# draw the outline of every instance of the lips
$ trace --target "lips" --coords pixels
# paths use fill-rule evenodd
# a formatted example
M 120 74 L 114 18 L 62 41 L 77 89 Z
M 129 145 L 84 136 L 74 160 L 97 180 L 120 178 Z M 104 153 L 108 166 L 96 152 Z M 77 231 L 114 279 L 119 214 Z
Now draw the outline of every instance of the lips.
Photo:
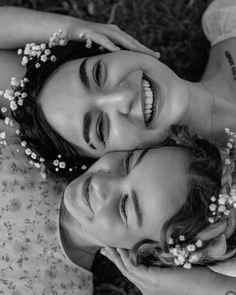
M 153 120 L 158 114 L 159 112 L 160 94 L 160 90 L 156 83 L 154 88 L 154 83 L 145 75 L 143 75 L 142 80 L 142 93 L 143 109 L 143 113 L 144 123 L 146 127 L 150 127 Z

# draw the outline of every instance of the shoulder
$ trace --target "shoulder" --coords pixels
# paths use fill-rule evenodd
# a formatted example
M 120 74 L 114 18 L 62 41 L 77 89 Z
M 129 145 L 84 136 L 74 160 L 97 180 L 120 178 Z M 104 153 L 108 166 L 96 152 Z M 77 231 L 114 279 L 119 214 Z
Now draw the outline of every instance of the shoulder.
M 231 38 L 236 38 L 236 0 L 214 0 L 208 7 L 204 13 L 202 17 L 202 27 L 205 34 L 212 46 Z

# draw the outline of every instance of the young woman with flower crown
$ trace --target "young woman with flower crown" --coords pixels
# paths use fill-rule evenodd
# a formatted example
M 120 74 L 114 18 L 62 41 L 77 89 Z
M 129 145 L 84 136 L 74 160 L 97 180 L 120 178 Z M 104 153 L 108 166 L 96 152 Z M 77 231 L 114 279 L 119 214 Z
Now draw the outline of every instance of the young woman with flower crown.
M 57 58 L 58 58 L 56 54 L 54 56 L 54 50 L 59 52 L 61 50 L 53 46 L 50 48 L 46 48 L 41 43 L 39 48 L 35 45 L 29 46 L 25 53 L 26 57 L 23 61 L 23 63 L 27 62 L 28 70 L 28 75 L 18 83 L 16 79 L 12 79 L 12 86 L 13 90 L 9 92 L 5 92 L 4 94 L 6 98 L 10 99 L 13 112 L 15 117 L 21 125 L 19 130 L 15 129 L 17 134 L 21 134 L 22 138 L 28 140 L 21 142 L 25 150 L 26 154 L 30 156 L 34 162 L 35 166 L 39 167 L 43 170 L 46 164 L 53 171 L 59 172 L 58 175 L 62 170 L 64 175 L 71 175 L 72 178 L 75 174 L 69 172 L 77 173 L 83 169 L 84 165 L 78 162 L 74 165 L 70 165 L 74 161 L 70 161 L 78 155 L 78 151 L 81 152 L 82 147 L 82 152 L 88 156 L 97 156 L 103 153 L 102 148 L 98 148 L 96 140 L 94 143 L 94 137 L 90 133 L 90 129 L 86 129 L 85 128 L 85 133 L 89 130 L 89 134 L 85 134 L 84 135 L 85 139 L 88 138 L 87 142 L 88 148 L 87 152 L 84 152 L 84 148 L 86 151 L 86 146 L 80 147 L 80 148 L 72 146 L 66 146 L 66 143 L 63 142 L 63 137 L 66 137 L 65 134 L 68 130 L 68 125 L 63 125 L 67 128 L 58 131 L 58 118 L 61 119 L 61 122 L 66 123 L 63 116 L 60 117 L 60 109 L 65 108 L 66 106 L 61 98 L 57 100 L 56 107 L 49 98 L 52 97 L 53 99 L 53 92 L 50 91 L 54 90 L 58 95 L 58 92 L 64 94 L 58 83 L 54 84 L 53 79 L 45 84 L 50 87 L 43 87 L 43 92 L 39 95 L 42 95 L 41 102 L 41 108 L 44 112 L 41 112 L 41 117 L 39 117 L 41 121 L 41 125 L 37 125 L 34 119 L 34 115 L 40 114 L 39 107 L 38 112 L 33 112 L 37 109 L 35 107 L 31 107 L 34 103 L 33 97 L 39 93 L 42 85 L 46 80 L 50 74 L 54 71 L 53 65 Z M 214 97 L 214 100 L 208 96 L 209 100 L 206 101 L 210 105 L 205 105 L 205 109 L 199 109 L 197 115 L 201 114 L 201 110 L 204 114 L 209 113 L 210 108 L 211 109 L 210 113 L 212 114 L 212 120 L 209 121 L 208 127 L 204 129 L 206 133 L 203 132 L 203 136 L 210 132 L 209 130 L 215 126 L 213 123 L 216 119 L 217 110 L 220 105 L 224 107 L 223 109 L 229 116 L 227 119 L 227 126 L 232 127 L 230 122 L 233 115 L 233 111 L 227 113 L 227 110 L 232 109 L 232 104 L 228 101 L 224 101 L 224 104 L 221 100 Z M 111 92 L 112 96 L 109 97 L 115 96 L 117 102 L 121 101 L 119 91 L 121 91 L 128 100 L 129 104 L 123 104 L 119 110 L 124 114 L 130 111 L 128 107 L 132 105 L 134 108 L 134 113 L 140 114 L 139 107 L 132 98 L 132 91 L 126 91 L 128 86 L 131 85 L 135 86 L 135 82 L 136 78 L 140 77 L 140 73 L 136 73 L 135 75 L 131 75 L 127 81 L 119 81 L 117 96 Z M 106 115 L 102 114 L 102 117 L 96 112 L 86 117 L 85 123 L 90 127 L 94 125 L 91 121 L 91 115 L 95 115 L 98 120 L 98 125 L 94 127 L 97 131 L 98 140 L 102 141 L 104 130 L 108 129 L 107 125 L 108 119 Z M 84 74 L 88 69 L 92 70 L 92 65 L 93 65 L 94 76 L 97 80 L 96 81 L 98 84 L 104 82 L 104 78 L 103 73 L 100 69 L 105 65 L 98 61 L 94 64 L 94 59 L 92 64 L 88 64 L 88 59 L 85 64 L 85 60 L 82 67 L 80 62 L 80 69 L 83 69 Z M 222 276 L 212 275 L 204 277 L 210 278 L 218 283 L 215 286 L 219 292 L 227 292 L 230 287 L 235 288 L 234 283 L 230 278 L 226 278 Z M 181 84 L 179 80 L 171 73 L 163 67 L 162 70 L 165 77 L 169 81 L 173 80 L 174 84 L 170 84 L 173 86 L 175 85 L 179 91 L 179 94 L 183 95 L 184 98 L 186 98 L 185 93 L 186 88 L 182 87 L 178 88 Z M 64 67 L 63 71 L 56 71 L 57 75 L 53 75 L 54 78 L 64 86 L 62 78 L 66 74 L 68 74 L 68 80 L 71 84 L 73 90 L 74 84 L 74 80 L 69 78 L 74 78 L 69 76 L 70 72 L 70 68 L 66 68 Z M 151 85 L 148 78 L 143 78 L 143 86 L 146 96 L 151 96 L 146 99 L 152 99 L 153 103 L 153 91 L 151 95 L 149 92 Z M 204 77 L 210 77 L 215 70 L 214 63 L 216 60 L 213 53 L 213 57 L 211 57 L 210 65 L 207 70 Z M 142 117 L 142 121 L 144 120 L 145 124 L 149 124 L 149 122 L 153 120 L 153 110 L 151 113 L 147 110 Z M 186 246 L 179 235 L 180 241 L 176 240 L 177 236 L 174 241 L 175 246 Z M 7 141 L 5 139 L 5 131 L 1 132 L 2 142 L 3 145 L 7 145 Z M 55 128 L 47 129 L 47 137 L 42 133 L 42 129 L 50 127 L 50 124 Z M 53 43 L 56 39 L 56 43 L 61 40 L 59 35 L 55 34 L 54 36 Z M 207 99 L 208 91 L 201 89 L 200 94 L 205 94 Z M 222 282 L 222 277 L 225 283 L 227 280 L 227 287 L 225 284 L 220 286 L 221 290 L 219 287 L 219 282 Z M 77 144 L 73 141 L 74 135 L 72 134 L 68 134 L 72 143 Z M 120 58 L 123 57 L 122 53 L 117 53 L 118 58 L 120 63 Z M 5 281 L 8 285 L 9 288 L 12 284 L 12 281 Z M 66 60 L 62 58 L 63 59 L 56 64 L 60 65 Z M 51 148 L 55 146 L 56 142 L 56 148 L 52 153 L 52 150 L 48 152 Z M 36 76 L 40 76 L 40 84 L 36 83 L 38 81 Z M 230 58 L 232 65 L 232 56 L 227 54 L 226 57 Z M 41 135 L 45 136 L 44 137 L 44 144 L 42 144 Z M 52 110 L 55 115 L 59 114 L 59 117 L 55 116 L 51 116 Z M 195 87 L 191 87 L 187 90 L 191 90 L 195 93 L 194 88 Z M 4 120 L 11 125 L 11 119 Z M 52 146 L 47 140 L 53 139 Z M 199 279 L 200 276 L 198 271 L 194 271 L 193 274 L 197 273 Z M 179 281 L 178 280 L 178 276 L 174 273 L 175 280 Z M 68 63 L 71 68 L 75 62 Z M 216 126 L 216 129 L 211 131 L 218 132 L 218 126 Z M 232 93 L 228 92 L 228 97 L 232 97 Z M 50 271 L 46 273 L 53 273 L 53 277 L 55 274 L 55 268 L 54 272 Z M 6 108 L 3 108 L 3 117 L 5 113 Z M 58 43 L 62 47 L 64 41 Z M 9 231 L 9 237 L 13 235 L 9 229 Z M 95 51 L 91 51 L 89 54 L 93 55 Z M 195 248 L 200 242 L 196 241 Z M 172 261 L 175 255 L 176 254 L 172 253 Z M 200 126 L 195 126 L 196 128 L 201 130 Z M 207 283 L 205 282 L 202 286 L 206 287 Z M 71 46 L 72 53 L 75 47 Z M 129 58 L 132 56 L 130 54 L 126 53 Z M 203 274 L 209 273 L 206 269 Z M 174 113 L 178 118 L 179 113 Z M 166 126 L 162 131 L 166 132 Z M 59 138 L 59 142 L 53 140 Z M 18 208 L 21 206 L 13 206 L 14 208 Z M 191 278 L 191 275 L 187 275 L 185 276 Z M 49 54 L 46 53 L 46 50 L 49 50 Z M 74 121 L 72 120 L 68 120 L 69 123 Z M 124 63 L 128 60 L 124 58 Z M 180 102 L 177 99 L 175 102 L 176 103 Z M 6 204 L 6 209 L 10 205 Z M 82 83 L 86 84 L 85 79 Z M 225 64 L 222 60 L 222 66 Z M 119 79 L 119 73 L 116 73 Z M 27 79 L 29 76 L 33 79 Z M 56 134 L 59 133 L 62 138 Z M 164 138 L 161 135 L 159 139 Z M 49 55 L 45 59 L 45 55 Z M 42 157 L 42 155 L 46 155 L 46 157 Z M 27 55 L 28 55 L 30 60 L 28 60 Z M 27 249 L 27 246 L 22 248 Z M 125 144 L 128 142 L 124 140 Z M 209 295 L 209 288 L 207 289 Z M 38 49 L 40 52 L 37 54 Z M 74 59 L 75 55 L 71 58 Z M 132 62 L 131 66 L 130 71 L 132 68 Z M 131 147 L 130 145 L 125 148 Z M 37 53 L 31 53 L 35 51 Z M 151 60 L 149 57 L 149 63 Z M 112 60 L 108 60 L 109 63 Z M 90 80 L 92 78 L 89 75 Z M 28 100 L 24 98 L 30 98 Z M 147 101 L 146 104 L 150 104 Z M 214 104 L 214 110 L 212 107 Z M 66 113 L 67 117 L 69 113 Z M 52 121 L 48 123 L 52 118 Z M 172 249 L 172 246 L 168 247 Z M 188 287 L 187 289 L 188 293 L 189 291 Z M 199 289 L 195 291 L 199 292 Z M 129 102 L 134 102 L 132 104 Z M 162 270 L 162 275 L 164 272 Z M 130 276 L 130 277 L 132 281 L 132 277 Z M 184 292 L 186 293 L 186 288 Z M 49 102 L 49 105 L 46 103 Z
M 18 126 L 7 109 L 9 108 L 9 102 L 1 96 L 0 103 L 1 112 L 0 121 L 0 168 L 1 194 L 0 225 L 1 229 L 0 236 L 1 259 L 0 282 L 0 289 L 2 294 L 75 294 L 88 295 L 93 293 L 92 274 L 67 258 L 60 243 L 59 234 L 58 217 L 60 202 L 66 183 L 63 179 L 50 177 L 46 179 L 40 176 L 39 170 L 30 164 L 25 154 L 25 149 L 19 138 Z M 13 7 L 0 7 L 0 25 L 2 29 L 0 33 L 0 78 L 0 89 L 8 88 L 10 77 L 15 77 L 12 81 L 12 87 L 16 87 L 18 77 L 19 81 L 24 74 L 25 68 L 21 64 L 21 60 L 13 49 L 23 46 L 28 42 L 43 42 L 47 43 L 50 36 L 59 29 L 63 29 L 67 39 L 83 39 L 85 34 L 102 46 L 112 51 L 118 49 L 114 42 L 119 46 L 126 47 L 130 49 L 151 52 L 115 26 L 91 23 L 71 17 L 54 14 L 37 12 L 31 10 Z M 26 93 L 19 96 L 19 102 L 27 97 Z M 21 80 L 21 86 L 28 83 L 27 78 Z M 57 42 L 56 35 L 50 42 Z M 45 177 L 43 168 L 40 174 Z

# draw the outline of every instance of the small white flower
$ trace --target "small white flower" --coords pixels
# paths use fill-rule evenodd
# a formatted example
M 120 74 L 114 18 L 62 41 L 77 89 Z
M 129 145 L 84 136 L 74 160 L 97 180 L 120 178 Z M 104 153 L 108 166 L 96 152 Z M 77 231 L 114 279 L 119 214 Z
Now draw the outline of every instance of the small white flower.
M 198 239 L 195 244 L 197 248 L 198 248 L 202 247 L 203 244 L 201 240 L 199 239 Z
M 31 54 L 31 56 L 36 57 L 38 55 L 38 51 L 32 51 Z
M 27 93 L 25 92 L 24 91 L 21 95 L 22 98 L 26 98 L 27 97 Z
M 17 52 L 18 55 L 20 55 L 24 52 L 23 51 L 22 49 L 18 49 Z
M 10 106 L 11 110 L 15 111 L 17 109 L 17 105 L 15 101 L 12 100 L 10 103 Z
M 28 144 L 27 143 L 26 141 L 22 141 L 21 144 L 22 147 L 24 147 Z
M 12 77 L 11 80 L 11 85 L 14 87 L 18 87 L 20 83 L 15 77 Z
M 179 238 L 180 241 L 185 241 L 185 239 L 184 235 L 180 235 Z
M 45 48 L 46 50 L 46 45 L 47 44 L 44 43 L 40 44 L 40 47 L 43 52 L 45 50 L 46 52 Z
M 4 98 L 5 98 L 11 101 L 12 100 L 14 99 L 13 91 L 9 89 L 6 89 L 4 93 Z
M 27 57 L 25 55 L 22 59 L 22 62 L 21 62 L 24 67 L 28 62 L 29 61 Z
M 54 160 L 53 163 L 54 166 L 58 166 L 59 165 L 59 161 L 58 160 Z
M 215 204 L 211 204 L 209 207 L 210 211 L 215 211 L 217 207 Z
M 0 133 L 0 137 L 1 139 L 5 139 L 6 137 L 6 132 L 5 131 Z
M 216 200 L 216 197 L 214 196 L 213 196 L 209 199 L 213 202 L 217 201 Z
M 191 263 L 187 262 L 185 263 L 184 263 L 183 267 L 186 269 L 191 269 Z
M 173 238 L 169 237 L 168 240 L 168 244 L 171 245 L 175 242 L 174 241 Z
M 214 223 L 214 219 L 215 218 L 211 217 L 209 219 L 208 217 L 208 221 L 211 223 Z
M 17 130 L 15 131 L 17 135 L 20 135 L 20 130 L 19 129 L 15 129 Z
M 45 162 L 45 159 L 41 157 L 40 157 L 39 161 L 42 163 Z
M 46 54 L 44 55 L 50 55 L 51 53 L 52 52 L 48 49 L 46 49 L 44 53 Z
M 53 54 L 50 58 L 51 61 L 54 62 L 56 61 L 56 56 L 54 55 Z
M 23 106 L 23 99 L 21 98 L 18 99 L 18 104 L 19 106 Z
M 47 59 L 47 54 L 46 56 L 45 54 L 41 56 L 40 59 L 42 62 L 46 62 L 48 58 Z
M 171 251 L 169 252 L 173 254 L 173 256 L 178 256 L 178 250 L 176 248 L 172 248 L 168 251 Z
M 64 162 L 60 162 L 59 167 L 63 169 L 66 167 L 66 163 L 63 161 Z
M 85 166 L 84 164 L 81 168 L 82 170 L 86 170 L 87 168 L 86 164 Z
M 7 112 L 7 108 L 6 107 L 2 107 L 1 110 L 2 113 L 6 113 Z
M 181 266 L 182 265 L 183 265 L 185 261 L 185 257 L 182 255 L 178 255 L 178 257 L 177 258 Z
M 193 244 L 191 244 L 187 246 L 187 250 L 190 252 L 192 252 L 196 250 L 196 246 Z
M 37 68 L 39 68 L 41 66 L 40 63 L 36 63 L 35 66 Z
M 222 205 L 218 207 L 218 211 L 220 212 L 224 212 L 226 209 L 227 208 L 223 205 Z
M 31 154 L 31 158 L 34 159 L 38 158 L 37 157 L 37 156 L 33 151 Z
M 9 125 L 10 121 L 10 118 L 8 117 L 6 117 L 4 121 L 6 125 Z
M 38 168 L 42 167 L 41 166 L 41 164 L 39 163 L 35 163 L 35 167 Z
M 231 162 L 230 159 L 225 159 L 225 163 L 226 165 L 230 165 Z M 227 150 L 226 148 L 227 152 L 229 152 L 228 148 Z
M 25 151 L 26 156 L 27 155 L 31 155 L 32 152 L 30 148 L 27 148 Z

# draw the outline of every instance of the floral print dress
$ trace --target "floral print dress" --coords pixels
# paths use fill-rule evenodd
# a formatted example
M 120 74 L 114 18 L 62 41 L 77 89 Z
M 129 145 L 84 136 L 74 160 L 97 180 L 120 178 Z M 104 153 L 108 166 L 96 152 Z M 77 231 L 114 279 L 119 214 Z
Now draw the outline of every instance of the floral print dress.
M 31 165 L 24 154 L 24 150 L 20 145 L 20 141 L 15 133 L 14 128 L 7 126 L 0 119 L 0 143 L 6 134 L 7 145 L 0 144 L 0 179 L 1 186 L 0 203 L 0 294 L 13 295 L 70 295 L 74 294 L 81 295 L 91 295 L 93 290 L 92 281 L 92 274 L 76 265 L 68 259 L 63 251 L 59 236 L 59 210 L 61 199 L 65 185 L 62 180 L 55 180 L 51 179 L 43 180 L 38 169 Z

